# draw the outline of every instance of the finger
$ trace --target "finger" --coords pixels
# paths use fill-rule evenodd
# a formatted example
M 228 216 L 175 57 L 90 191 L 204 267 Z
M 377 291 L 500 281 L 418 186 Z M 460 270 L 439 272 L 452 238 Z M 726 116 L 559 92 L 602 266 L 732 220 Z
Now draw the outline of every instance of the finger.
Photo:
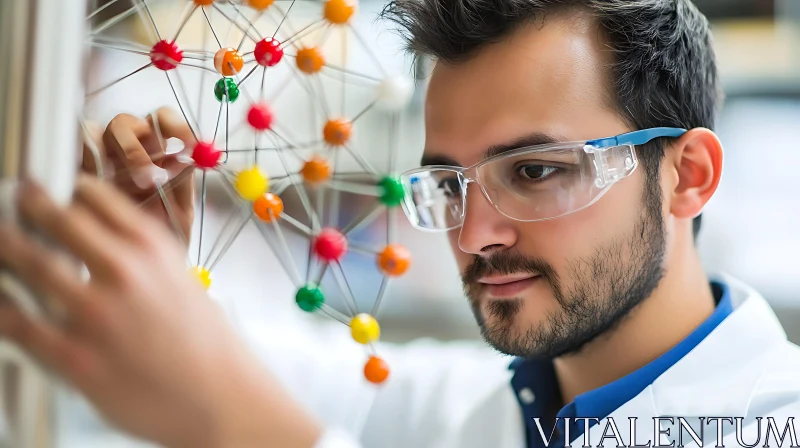
M 85 206 L 88 213 L 102 220 L 107 220 L 109 228 L 116 226 L 128 234 L 119 234 L 115 241 L 116 250 L 123 248 L 125 242 L 132 242 L 137 246 L 152 240 L 153 234 L 163 227 L 158 220 L 143 211 L 120 191 L 112 186 L 89 176 L 80 176 L 76 185 L 76 195 L 82 198 L 79 203 Z
M 73 194 L 73 199 L 77 205 L 81 205 L 91 212 L 115 233 L 126 238 L 136 234 L 136 230 L 139 225 L 136 215 L 131 215 L 126 207 L 119 207 L 120 203 L 129 200 L 124 195 L 116 196 L 109 196 L 105 191 L 109 188 L 101 182 L 93 181 L 88 176 L 85 180 L 81 175 L 75 185 L 75 190 Z
M 67 311 L 73 309 L 77 303 L 82 301 L 86 291 L 86 287 L 81 281 L 77 269 L 70 269 L 65 260 L 33 240 L 16 226 L 3 223 L 0 227 L 0 265 L 6 268 L 33 291 L 47 299 L 55 299 Z
M 153 218 L 143 212 L 133 201 L 111 185 L 101 182 L 90 176 L 80 176 L 76 182 L 74 196 L 75 204 L 83 207 L 98 219 L 115 234 L 125 240 L 136 239 L 143 235 L 143 228 L 147 227 L 146 223 Z
M 106 273 L 116 259 L 115 255 L 121 246 L 119 238 L 115 238 L 111 230 L 99 218 L 86 208 L 74 203 L 66 208 L 57 205 L 42 188 L 30 181 L 21 184 L 19 195 L 19 212 L 22 219 L 55 243 L 61 245 L 84 262 L 92 273 L 102 272 Z M 34 251 L 29 243 L 23 249 Z M 40 256 L 40 262 L 46 262 L 46 256 Z
M 151 115 L 147 118 L 152 127 L 156 125 L 164 140 L 171 138 L 177 138 L 183 142 L 186 147 L 193 147 L 196 142 L 191 129 L 186 121 L 173 109 L 164 107 L 157 110 L 155 116 Z
M 194 167 L 190 166 L 186 167 L 183 163 L 169 155 L 164 168 L 171 172 L 178 172 L 178 174 L 172 177 L 171 195 L 174 207 L 180 215 L 178 218 L 183 228 L 190 227 L 193 220 L 193 213 L 195 201 Z
M 104 175 L 106 170 L 106 163 L 107 157 L 102 139 L 103 139 L 103 129 L 97 123 L 91 122 L 82 122 L 84 143 L 83 144 L 82 165 L 83 170 L 98 176 Z
M 43 320 L 32 320 L 13 306 L 5 305 L 0 307 L 0 333 L 17 344 L 40 362 L 47 368 L 54 371 L 71 380 L 81 379 L 85 381 L 95 370 L 91 355 L 69 336 L 51 324 Z
M 117 169 L 115 176 L 115 181 L 119 186 L 128 191 L 139 191 L 151 189 L 155 178 L 166 178 L 166 173 L 155 164 L 153 159 L 160 160 L 163 156 L 163 149 L 155 137 L 148 121 L 126 114 L 115 116 L 109 124 L 103 136 L 103 141 L 109 157 Z
M 152 145 L 157 146 L 163 150 L 163 157 L 166 157 L 167 139 L 179 139 L 183 144 L 183 152 L 188 148 L 193 148 L 196 143 L 194 135 L 187 122 L 173 110 L 169 108 L 162 107 L 153 114 L 148 115 L 146 119 L 153 130 L 153 140 Z M 170 157 L 173 166 L 170 172 L 172 178 L 175 174 L 191 164 L 187 161 L 181 164 L 176 156 Z M 162 162 L 157 165 L 167 168 L 163 165 L 166 158 L 162 158 Z M 177 169 L 174 165 L 178 165 Z
M 194 205 L 194 181 L 193 166 L 182 162 L 180 158 L 171 155 L 165 157 L 162 167 L 170 173 L 170 178 L 181 177 L 180 182 L 176 184 L 172 190 L 176 207 L 182 212 L 181 225 L 185 227 L 187 218 L 190 226 L 192 220 L 191 211 Z M 195 146 L 196 140 L 189 125 L 182 116 L 173 109 L 164 107 L 157 110 L 155 116 L 151 115 L 148 119 L 158 130 L 163 139 L 176 138 L 182 141 L 185 148 L 191 148 Z M 188 174 L 185 170 L 191 170 Z M 182 179 L 185 174 L 186 179 Z

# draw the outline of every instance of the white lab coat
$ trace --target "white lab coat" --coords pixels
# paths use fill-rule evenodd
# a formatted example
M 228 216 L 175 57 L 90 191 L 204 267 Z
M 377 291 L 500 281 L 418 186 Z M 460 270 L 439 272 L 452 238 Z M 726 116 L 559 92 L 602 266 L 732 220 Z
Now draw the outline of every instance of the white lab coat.
M 379 388 L 365 382 L 361 374 L 365 358 L 364 348 L 354 343 L 343 326 L 319 327 L 316 322 L 300 329 L 297 322 L 290 322 L 291 328 L 250 326 L 242 329 L 255 352 L 302 403 L 330 428 L 319 448 L 375 447 L 380 448 L 522 448 L 526 446 L 524 421 L 510 382 L 509 359 L 482 344 L 440 343 L 425 340 L 405 345 L 377 344 L 377 351 L 392 367 L 390 378 Z M 773 416 L 781 434 L 789 416 L 800 416 L 800 349 L 786 340 L 786 335 L 768 304 L 759 294 L 734 279 L 726 277 L 722 279 L 729 285 L 734 312 L 695 348 L 638 395 L 610 414 L 623 444 L 631 443 L 629 417 L 636 417 L 636 444 L 655 443 L 653 417 L 684 417 L 699 435 L 700 425 L 692 417 L 743 417 L 744 442 L 754 443 L 757 417 L 763 417 L 759 446 L 763 446 L 768 417 Z M 588 434 L 590 446 L 597 446 L 607 426 L 608 418 L 591 428 Z M 725 446 L 739 446 L 732 423 L 723 423 Z M 716 445 L 716 424 L 705 427 L 705 445 Z M 669 437 L 662 435 L 662 443 L 677 439 L 678 424 L 676 420 Z M 684 430 L 684 446 L 694 446 L 692 437 Z M 604 440 L 605 447 L 617 445 L 612 437 Z M 584 446 L 583 436 L 576 438 L 574 446 Z M 790 434 L 786 433 L 783 446 L 789 446 Z M 774 438 L 770 438 L 770 446 L 777 446 Z

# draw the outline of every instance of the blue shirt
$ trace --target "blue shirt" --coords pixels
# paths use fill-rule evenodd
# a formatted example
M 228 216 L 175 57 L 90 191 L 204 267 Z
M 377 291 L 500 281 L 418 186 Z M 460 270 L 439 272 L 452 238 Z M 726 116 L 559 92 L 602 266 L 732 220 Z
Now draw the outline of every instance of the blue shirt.
M 559 389 L 551 359 L 530 359 L 516 358 L 508 368 L 515 370 L 511 383 L 520 404 L 525 421 L 529 448 L 560 448 L 564 446 L 564 419 L 569 418 L 569 433 L 572 440 L 584 434 L 584 420 L 576 421 L 575 418 L 593 418 L 602 419 L 637 395 L 695 347 L 721 323 L 733 310 L 727 285 L 713 281 L 711 285 L 717 305 L 713 314 L 677 345 L 650 363 L 620 379 L 601 387 L 579 395 L 570 403 L 555 412 L 561 401 Z M 545 444 L 533 418 L 538 416 L 546 439 L 553 434 L 549 446 Z M 555 414 L 558 419 L 558 429 L 553 431 L 553 419 L 547 422 L 546 417 Z M 590 426 L 598 423 L 594 420 L 590 420 Z

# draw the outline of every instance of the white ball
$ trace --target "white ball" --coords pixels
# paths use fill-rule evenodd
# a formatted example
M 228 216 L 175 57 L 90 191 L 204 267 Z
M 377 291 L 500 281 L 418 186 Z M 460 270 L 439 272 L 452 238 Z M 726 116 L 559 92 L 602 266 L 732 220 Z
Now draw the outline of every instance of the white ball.
M 385 78 L 379 85 L 377 91 L 377 101 L 376 106 L 388 110 L 398 110 L 404 108 L 410 101 L 414 92 L 414 85 L 411 79 L 402 75 L 395 75 Z

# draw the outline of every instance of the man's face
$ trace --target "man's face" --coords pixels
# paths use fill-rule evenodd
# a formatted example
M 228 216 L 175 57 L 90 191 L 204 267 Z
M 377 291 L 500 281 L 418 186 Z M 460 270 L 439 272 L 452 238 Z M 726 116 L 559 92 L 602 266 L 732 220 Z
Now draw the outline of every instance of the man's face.
M 645 170 L 641 167 L 620 182 L 592 206 L 555 220 L 521 223 L 499 214 L 473 182 L 467 188 L 466 216 L 462 228 L 451 231 L 448 236 L 462 275 L 465 290 L 485 338 L 500 351 L 519 356 L 557 356 L 576 351 L 599 334 L 604 333 L 653 291 L 661 277 L 665 246 L 660 188 L 645 189 Z M 487 148 L 516 142 L 534 134 L 543 134 L 567 141 L 579 141 L 616 135 L 633 130 L 620 118 L 609 95 L 608 65 L 612 58 L 593 22 L 573 15 L 562 19 L 550 18 L 543 24 L 528 25 L 500 43 L 487 47 L 469 61 L 457 65 L 437 64 L 430 81 L 426 107 L 426 159 L 455 162 L 466 167 L 481 161 Z

